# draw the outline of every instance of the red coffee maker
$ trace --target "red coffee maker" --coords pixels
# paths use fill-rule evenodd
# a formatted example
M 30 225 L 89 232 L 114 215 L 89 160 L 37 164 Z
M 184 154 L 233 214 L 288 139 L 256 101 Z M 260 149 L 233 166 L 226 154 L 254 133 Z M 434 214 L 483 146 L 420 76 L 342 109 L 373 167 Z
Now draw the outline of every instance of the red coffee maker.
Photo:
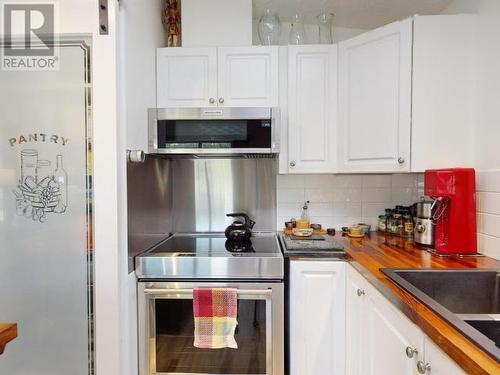
M 436 201 L 434 212 L 435 228 L 435 249 L 438 254 L 448 255 L 457 254 L 477 254 L 476 223 L 476 203 L 475 170 L 471 168 L 453 168 L 449 169 L 426 170 L 424 177 L 424 193 Z

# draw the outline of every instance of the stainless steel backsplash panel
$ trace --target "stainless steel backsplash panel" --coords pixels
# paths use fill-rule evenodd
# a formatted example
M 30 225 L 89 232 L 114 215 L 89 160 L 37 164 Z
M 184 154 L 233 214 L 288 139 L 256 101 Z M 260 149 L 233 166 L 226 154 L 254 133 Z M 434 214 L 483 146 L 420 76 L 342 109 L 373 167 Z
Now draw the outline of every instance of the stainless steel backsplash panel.
M 182 233 L 191 232 L 210 232 L 223 231 L 233 221 L 225 215 L 231 212 L 246 212 L 256 223 L 254 230 L 259 231 L 274 231 L 276 220 L 276 189 L 277 159 L 174 159 L 170 161 L 172 168 L 173 197 L 172 201 L 173 213 L 173 231 Z
M 147 155 L 144 163 L 128 163 L 127 169 L 128 225 L 128 238 L 129 270 L 133 270 L 133 257 L 149 248 L 167 236 L 172 230 L 172 172 L 170 160 L 154 156 Z

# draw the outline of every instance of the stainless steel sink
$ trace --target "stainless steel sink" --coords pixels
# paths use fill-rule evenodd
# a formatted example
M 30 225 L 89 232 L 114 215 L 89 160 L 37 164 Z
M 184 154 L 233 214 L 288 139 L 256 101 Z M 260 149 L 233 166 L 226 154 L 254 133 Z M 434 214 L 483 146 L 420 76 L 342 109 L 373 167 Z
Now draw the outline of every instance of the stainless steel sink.
M 380 269 L 386 275 L 395 283 L 418 299 L 469 338 L 496 360 L 500 362 L 500 270 L 478 269 L 465 270 L 461 269 L 449 269 L 445 270 L 431 269 L 388 269 Z

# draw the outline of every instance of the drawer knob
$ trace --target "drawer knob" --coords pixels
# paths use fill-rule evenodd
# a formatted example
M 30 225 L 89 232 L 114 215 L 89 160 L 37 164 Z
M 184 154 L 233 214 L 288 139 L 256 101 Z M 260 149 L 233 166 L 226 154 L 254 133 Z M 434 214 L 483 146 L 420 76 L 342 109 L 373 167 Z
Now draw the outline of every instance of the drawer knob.
M 410 346 L 407 346 L 405 352 L 406 350 L 406 356 L 409 358 L 413 358 L 414 356 L 414 355 L 418 354 L 418 350 L 417 349 Z
M 296 166 L 296 162 L 294 161 L 292 161 L 289 163 L 290 167 L 295 167 Z
M 361 289 L 357 289 L 357 295 L 361 297 L 361 296 L 365 295 L 365 291 Z
M 405 159 L 403 157 L 399 157 L 398 159 L 398 163 L 400 164 L 404 164 L 405 163 Z
M 422 361 L 418 361 L 417 364 L 417 370 L 419 374 L 426 374 L 427 372 L 431 370 L 431 366 L 427 363 L 425 363 Z
M 210 104 L 214 104 L 215 103 L 215 99 L 214 98 L 210 98 L 209 101 Z
M 222 104 L 224 103 L 224 98 L 220 97 L 222 98 L 219 98 L 219 103 Z

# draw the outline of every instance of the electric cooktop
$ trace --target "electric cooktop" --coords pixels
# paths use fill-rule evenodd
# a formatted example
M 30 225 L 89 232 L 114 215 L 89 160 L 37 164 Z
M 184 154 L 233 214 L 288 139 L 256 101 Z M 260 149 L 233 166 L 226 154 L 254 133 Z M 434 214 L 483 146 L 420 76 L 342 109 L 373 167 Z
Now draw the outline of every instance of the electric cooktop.
M 234 242 L 227 240 L 223 233 L 174 234 L 135 258 L 136 274 L 139 279 L 283 279 L 283 257 L 277 236 L 274 232 L 256 232 L 247 242 Z

